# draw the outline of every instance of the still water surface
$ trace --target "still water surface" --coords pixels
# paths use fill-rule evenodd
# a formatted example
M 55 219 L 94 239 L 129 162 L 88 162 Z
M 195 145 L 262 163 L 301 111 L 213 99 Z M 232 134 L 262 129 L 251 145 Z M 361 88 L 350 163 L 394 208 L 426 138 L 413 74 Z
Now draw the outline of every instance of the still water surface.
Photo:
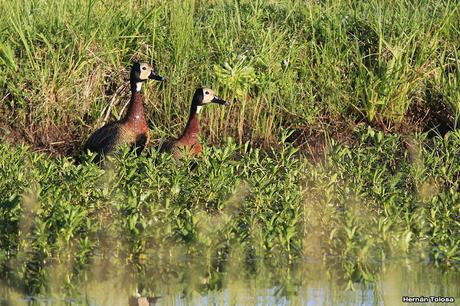
M 0 305 L 148 305 L 145 298 L 149 297 L 152 305 L 402 305 L 402 296 L 446 296 L 456 298 L 455 303 L 445 305 L 456 305 L 460 299 L 460 273 L 450 270 L 445 272 L 425 263 L 412 263 L 406 260 L 396 261 L 380 264 L 367 272 L 367 277 L 355 280 L 340 269 L 331 267 L 319 262 L 307 260 L 300 262 L 275 266 L 259 261 L 241 263 L 228 261 L 218 263 L 203 259 L 157 259 L 146 260 L 141 264 L 136 264 L 99 259 L 84 267 L 75 267 L 68 263 L 49 262 L 40 269 L 40 273 L 32 277 L 26 272 L 13 271 L 3 276 L 0 285 Z

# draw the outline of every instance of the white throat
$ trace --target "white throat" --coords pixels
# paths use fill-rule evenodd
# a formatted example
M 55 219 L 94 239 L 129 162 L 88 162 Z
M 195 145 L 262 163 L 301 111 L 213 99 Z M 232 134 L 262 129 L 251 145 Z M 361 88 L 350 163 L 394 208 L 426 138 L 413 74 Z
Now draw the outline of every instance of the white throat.
M 136 92 L 140 92 L 141 91 L 142 83 L 143 82 L 136 82 Z
M 196 114 L 199 114 L 203 106 L 199 105 L 197 107 Z

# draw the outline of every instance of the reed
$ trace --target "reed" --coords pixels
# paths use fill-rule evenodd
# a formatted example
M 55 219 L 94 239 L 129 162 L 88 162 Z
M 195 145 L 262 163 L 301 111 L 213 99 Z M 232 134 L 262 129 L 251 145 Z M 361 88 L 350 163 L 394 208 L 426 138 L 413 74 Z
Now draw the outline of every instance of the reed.
M 380 129 L 396 131 L 425 131 L 437 124 L 455 128 L 457 120 L 459 95 L 458 43 L 459 7 L 455 1 L 394 1 L 384 5 L 379 1 L 356 3 L 352 1 L 141 1 L 100 1 L 90 0 L 80 3 L 73 1 L 2 1 L 0 24 L 1 104 L 3 127 L 28 144 L 62 154 L 79 148 L 94 125 L 101 121 L 110 102 L 115 101 L 111 116 L 119 118 L 127 93 L 122 90 L 127 78 L 127 68 L 133 60 L 140 59 L 154 62 L 158 71 L 168 77 L 168 83 L 159 87 L 152 86 L 147 93 L 147 107 L 154 140 L 177 134 L 185 123 L 189 100 L 195 87 L 201 84 L 214 88 L 226 98 L 233 101 L 231 109 L 208 111 L 203 117 L 205 134 L 214 144 L 231 135 L 241 144 L 247 141 L 257 144 L 274 145 L 281 131 L 294 130 L 298 135 L 330 126 L 326 131 L 334 137 L 334 126 L 343 123 L 353 126 L 363 122 Z M 59 146 L 50 144 L 64 142 Z

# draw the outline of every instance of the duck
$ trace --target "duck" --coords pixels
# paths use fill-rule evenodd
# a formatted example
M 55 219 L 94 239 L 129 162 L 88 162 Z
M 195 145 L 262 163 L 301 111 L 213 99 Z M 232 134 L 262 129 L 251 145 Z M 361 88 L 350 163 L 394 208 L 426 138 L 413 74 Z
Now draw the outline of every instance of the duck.
M 199 141 L 200 128 L 199 117 L 200 112 L 204 106 L 213 103 L 226 106 L 230 103 L 217 96 L 212 89 L 203 87 L 197 87 L 192 99 L 188 121 L 180 137 L 176 139 L 167 141 L 160 147 L 160 153 L 166 152 L 172 154 L 173 158 L 178 160 L 183 159 L 185 150 L 192 156 L 197 156 L 202 152 L 202 147 Z
M 96 161 L 100 161 L 101 157 L 112 154 L 119 145 L 129 145 L 139 153 L 149 143 L 150 137 L 147 123 L 144 112 L 143 100 L 143 96 L 141 91 L 143 83 L 149 79 L 164 82 L 165 78 L 155 73 L 151 65 L 144 62 L 135 62 L 132 66 L 130 74 L 130 82 L 131 96 L 126 115 L 120 120 L 113 122 L 107 124 L 97 130 L 89 137 L 84 146 L 84 152 L 90 151 L 97 154 Z

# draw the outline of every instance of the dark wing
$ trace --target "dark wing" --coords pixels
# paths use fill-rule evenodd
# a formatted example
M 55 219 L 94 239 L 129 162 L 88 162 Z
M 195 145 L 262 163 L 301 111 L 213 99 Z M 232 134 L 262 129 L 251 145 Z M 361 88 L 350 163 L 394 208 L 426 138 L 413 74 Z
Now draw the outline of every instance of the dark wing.
M 93 133 L 89 138 L 84 147 L 84 151 L 89 150 L 103 155 L 110 154 L 117 146 L 120 134 L 120 129 L 121 127 L 119 122 L 114 122 L 106 125 L 102 127 Z
M 146 145 L 149 139 L 148 134 L 144 133 L 140 134 L 138 134 L 134 143 L 132 146 L 132 150 L 138 155 L 142 152 Z
M 172 140 L 170 140 L 163 143 L 160 148 L 160 153 L 164 152 L 168 153 L 174 156 L 172 157 L 178 160 L 183 158 L 183 154 L 184 146 L 176 139 Z
M 159 151 L 161 153 L 166 152 L 170 152 L 173 146 L 175 141 L 173 140 L 165 140 L 161 145 Z

